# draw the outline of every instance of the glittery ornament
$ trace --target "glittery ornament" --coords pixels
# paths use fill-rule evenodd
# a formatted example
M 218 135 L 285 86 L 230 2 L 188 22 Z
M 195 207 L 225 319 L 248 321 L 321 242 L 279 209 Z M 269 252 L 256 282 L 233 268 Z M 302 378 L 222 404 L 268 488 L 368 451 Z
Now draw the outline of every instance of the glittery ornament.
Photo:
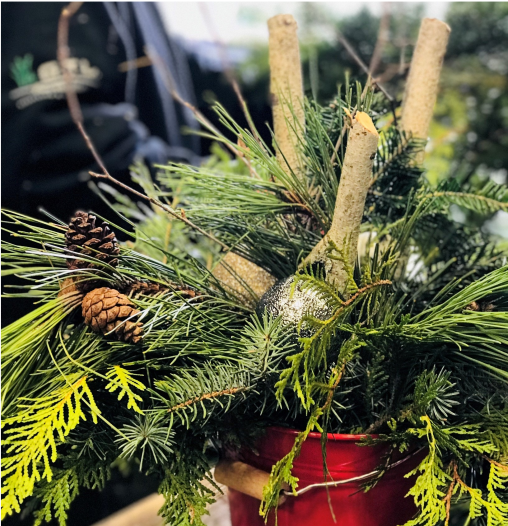
M 279 281 L 271 288 L 265 294 L 260 301 L 256 310 L 260 317 L 266 311 L 274 317 L 281 316 L 283 324 L 293 326 L 296 330 L 301 319 L 306 315 L 311 315 L 316 318 L 322 320 L 328 319 L 333 313 L 333 309 L 329 306 L 325 300 L 321 298 L 315 290 L 303 289 L 301 287 L 302 283 L 297 283 L 292 291 L 292 287 L 294 276 Z M 299 335 L 304 336 L 303 331 Z

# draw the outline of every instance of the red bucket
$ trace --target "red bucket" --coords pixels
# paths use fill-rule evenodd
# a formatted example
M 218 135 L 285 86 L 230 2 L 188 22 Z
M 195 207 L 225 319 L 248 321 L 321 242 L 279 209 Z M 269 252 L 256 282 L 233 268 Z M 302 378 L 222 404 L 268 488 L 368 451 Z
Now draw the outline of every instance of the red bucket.
M 296 497 L 289 497 L 278 509 L 278 526 L 399 526 L 412 518 L 417 511 L 412 497 L 404 498 L 414 482 L 414 478 L 408 479 L 403 476 L 416 467 L 426 454 L 424 450 L 399 463 L 387 472 L 373 489 L 366 493 L 360 489 L 361 482 L 357 481 L 328 487 L 336 522 L 335 523 L 329 506 L 326 487 L 314 488 Z M 364 435 L 330 434 L 327 445 L 327 464 L 331 480 L 336 481 L 349 479 L 367 474 L 375 470 L 381 463 L 388 446 L 383 445 L 358 447 L 358 443 Z M 273 465 L 291 450 L 298 431 L 284 428 L 273 427 L 268 429 L 265 436 L 257 443 L 258 457 L 250 451 L 244 453 L 243 462 L 269 473 Z M 301 453 L 295 462 L 292 473 L 299 478 L 298 491 L 310 485 L 324 482 L 321 443 L 321 434 L 310 433 L 302 448 Z M 264 526 L 264 521 L 259 514 L 260 501 L 230 488 L 229 496 L 232 526 Z M 267 524 L 275 526 L 275 514 L 271 511 Z M 391 463 L 395 463 L 404 457 L 395 457 Z

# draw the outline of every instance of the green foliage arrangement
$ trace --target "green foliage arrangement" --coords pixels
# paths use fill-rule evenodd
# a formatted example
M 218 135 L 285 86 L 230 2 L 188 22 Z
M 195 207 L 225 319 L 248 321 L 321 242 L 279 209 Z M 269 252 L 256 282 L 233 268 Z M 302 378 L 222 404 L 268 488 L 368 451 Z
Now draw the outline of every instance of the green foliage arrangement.
M 229 291 L 210 271 L 224 257 L 215 244 L 197 231 L 116 193 L 113 209 L 133 226 L 129 232 L 110 222 L 111 228 L 131 239 L 122 244 L 116 268 L 89 254 L 91 268 L 68 270 L 65 260 L 79 257 L 65 246 L 66 223 L 31 218 L 4 210 L 3 228 L 13 236 L 2 245 L 4 271 L 26 279 L 26 288 L 6 296 L 33 298 L 38 308 L 2 331 L 3 479 L 2 517 L 17 512 L 31 498 L 37 525 L 54 517 L 65 526 L 69 505 L 81 487 L 102 489 L 107 482 L 112 464 L 119 456 L 138 463 L 141 471 L 158 478 L 165 503 L 160 513 L 171 525 L 198 525 L 214 495 L 210 470 L 217 451 L 248 446 L 267 425 L 286 425 L 301 430 L 291 452 L 274 466 L 260 510 L 265 516 L 276 504 L 282 485 L 298 486 L 290 468 L 309 432 L 376 433 L 365 445 L 382 441 L 403 452 L 413 445 L 428 448 L 409 497 L 417 503 L 420 514 L 405 526 L 434 526 L 448 521 L 455 502 L 469 502 L 470 518 L 497 526 L 508 523 L 508 268 L 505 256 L 486 233 L 452 220 L 451 204 L 487 217 L 508 207 L 508 188 L 493 183 L 479 192 L 451 181 L 432 188 L 413 159 L 424 144 L 402 134 L 394 124 L 383 124 L 390 107 L 381 96 L 346 83 L 328 106 L 306 101 L 306 129 L 300 144 L 306 168 L 305 181 L 282 169 L 269 145 L 233 121 L 218 103 L 214 110 L 227 133 L 209 131 L 215 142 L 239 153 L 235 159 L 216 159 L 200 168 L 171 163 L 161 166 L 157 184 L 143 186 L 147 194 L 157 198 L 229 248 L 279 279 L 294 275 L 294 285 L 328 303 L 331 315 L 321 320 L 309 308 L 297 326 L 256 310 Z M 348 139 L 348 116 L 360 111 L 369 112 L 380 131 L 380 141 L 362 224 L 365 245 L 354 268 L 349 268 L 346 292 L 329 285 L 322 266 L 301 264 L 330 225 Z M 113 290 L 133 291 L 132 283 L 158 285 L 131 293 L 144 334 L 139 344 L 127 343 L 93 331 L 83 322 L 80 290 L 58 294 L 64 280 L 84 281 L 92 275 Z M 167 230 L 170 224 L 187 235 L 168 243 Z M 344 247 L 329 246 L 328 258 L 344 259 Z M 146 170 L 135 168 L 136 179 L 147 182 Z

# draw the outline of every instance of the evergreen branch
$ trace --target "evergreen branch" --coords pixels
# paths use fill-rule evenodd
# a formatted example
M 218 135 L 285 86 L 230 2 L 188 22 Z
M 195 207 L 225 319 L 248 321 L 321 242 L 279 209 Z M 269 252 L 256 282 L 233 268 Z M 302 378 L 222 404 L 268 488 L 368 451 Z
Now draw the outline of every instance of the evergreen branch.
M 132 373 L 118 365 L 114 365 L 106 375 L 110 382 L 106 385 L 105 389 L 112 393 L 119 389 L 118 400 L 121 400 L 126 393 L 128 397 L 128 403 L 127 408 L 132 409 L 138 413 L 143 414 L 143 412 L 137 404 L 137 401 L 142 401 L 142 397 L 132 391 L 133 386 L 141 391 L 146 390 L 146 386 L 141 382 L 133 377 Z
M 248 387 L 237 387 L 235 388 L 230 388 L 215 392 L 207 393 L 201 395 L 185 401 L 174 406 L 168 409 L 167 412 L 170 413 L 183 409 L 189 406 L 203 401 L 204 400 L 208 400 L 228 395 L 233 395 L 245 391 Z
M 492 181 L 485 184 L 481 190 L 474 192 L 465 188 L 460 192 L 458 183 L 454 181 L 449 182 L 445 181 L 435 192 L 422 193 L 421 200 L 429 199 L 434 201 L 434 209 L 439 208 L 443 208 L 446 212 L 451 203 L 481 214 L 490 214 L 499 211 L 504 211 L 508 210 L 508 188 L 504 185 L 499 185 Z
M 244 399 L 246 391 L 252 388 L 253 382 L 249 373 L 240 365 L 231 364 L 218 366 L 213 366 L 209 363 L 205 363 L 202 367 L 191 369 L 183 369 L 176 375 L 155 382 L 156 391 L 152 392 L 153 398 L 164 404 L 164 408 L 156 408 L 162 414 L 170 414 L 169 430 L 173 427 L 175 416 L 179 418 L 181 424 L 189 429 L 191 423 L 199 417 L 199 409 L 201 409 L 202 426 L 210 419 L 211 415 L 219 411 L 226 411 L 230 410 L 235 398 L 242 394 Z
M 285 358 L 291 365 L 280 374 L 280 380 L 275 384 L 277 400 L 281 401 L 286 386 L 291 385 L 298 396 L 304 408 L 310 409 L 314 402 L 311 395 L 314 385 L 313 371 L 326 359 L 326 353 L 330 345 L 332 335 L 336 331 L 337 325 L 347 311 L 351 307 L 366 293 L 379 287 L 392 284 L 390 280 L 380 280 L 380 281 L 366 285 L 346 301 L 327 319 L 323 321 L 310 316 L 303 316 L 302 322 L 308 324 L 315 329 L 312 335 L 304 338 L 299 338 L 304 347 L 299 353 Z M 353 342 L 353 351 L 364 343 L 358 342 Z M 300 371 L 303 367 L 303 387 L 300 378 Z
M 51 482 L 53 475 L 50 462 L 55 462 L 57 457 L 57 440 L 64 442 L 67 435 L 79 424 L 80 420 L 87 420 L 80 403 L 87 400 L 91 409 L 92 419 L 96 424 L 99 412 L 87 383 L 87 375 L 76 378 L 76 374 L 70 384 L 55 390 L 51 395 L 35 400 L 29 400 L 30 404 L 20 404 L 20 411 L 14 416 L 3 419 L 2 425 L 9 428 L 4 431 L 5 439 L 6 453 L 2 458 L 3 480 L 2 492 L 6 494 L 2 502 L 2 518 L 14 511 L 19 512 L 21 502 L 27 497 L 33 494 L 35 483 L 43 479 Z M 44 470 L 40 473 L 42 461 Z
M 266 518 L 271 509 L 277 514 L 278 505 L 282 489 L 286 484 L 296 495 L 296 490 L 299 479 L 291 473 L 295 459 L 299 456 L 302 447 L 310 432 L 315 431 L 324 432 L 317 420 L 323 414 L 321 407 L 316 407 L 313 411 L 307 423 L 306 429 L 298 434 L 292 447 L 289 453 L 272 466 L 268 484 L 263 489 L 263 499 L 261 503 L 259 512 L 262 517 Z
M 153 197 L 148 196 L 140 192 L 116 179 L 108 173 L 101 174 L 90 171 L 90 176 L 100 179 L 107 179 L 118 186 L 158 207 L 176 219 L 177 219 L 196 231 L 218 244 L 225 250 L 230 250 L 230 248 L 224 243 L 219 240 L 212 234 L 203 230 L 203 229 L 196 225 L 186 217 L 182 209 L 180 213 L 179 213 L 170 206 Z
M 65 470 L 57 474 L 53 480 L 47 482 L 40 488 L 36 492 L 37 497 L 41 499 L 43 507 L 35 511 L 35 517 L 34 526 L 39 526 L 44 522 L 50 522 L 52 517 L 55 517 L 58 521 L 59 526 L 66 526 L 67 520 L 67 512 L 70 507 L 71 503 L 79 493 L 79 483 L 77 473 L 73 470 Z
M 164 496 L 165 502 L 159 513 L 164 519 L 164 524 L 171 524 L 171 526 L 205 526 L 201 518 L 208 513 L 207 506 L 214 502 L 216 493 L 221 491 L 210 476 L 208 462 L 203 452 L 203 443 L 196 447 L 189 446 L 190 438 L 182 440 L 180 450 L 176 451 L 174 458 L 170 464 L 163 470 L 163 478 L 158 491 Z
M 133 423 L 127 424 L 122 427 L 123 436 L 118 437 L 115 441 L 122 450 L 122 457 L 130 459 L 141 449 L 140 465 L 139 470 L 142 472 L 145 454 L 148 452 L 150 463 L 161 464 L 166 464 L 174 450 L 173 440 L 175 432 L 169 431 L 165 423 L 161 423 L 159 415 L 153 413 L 145 415 L 136 415 L 136 419 Z
M 54 333 L 63 320 L 79 306 L 80 301 L 77 295 L 70 295 L 51 300 L 36 309 L 10 325 L 2 329 L 2 370 L 3 374 L 2 391 L 2 414 L 10 414 L 17 398 L 27 392 L 27 386 L 32 375 L 48 361 L 47 353 L 45 352 L 47 339 Z
M 415 430 L 419 437 L 425 436 L 427 437 L 429 448 L 429 453 L 419 465 L 419 466 L 407 474 L 405 478 L 420 474 L 417 479 L 415 484 L 407 494 L 414 497 L 415 503 L 420 510 L 419 516 L 415 519 L 409 521 L 403 526 L 416 526 L 420 525 L 433 526 L 441 520 L 446 520 L 446 494 L 443 490 L 452 480 L 449 474 L 443 470 L 443 463 L 438 453 L 437 444 L 430 419 L 426 416 L 422 416 L 421 419 L 426 428 Z

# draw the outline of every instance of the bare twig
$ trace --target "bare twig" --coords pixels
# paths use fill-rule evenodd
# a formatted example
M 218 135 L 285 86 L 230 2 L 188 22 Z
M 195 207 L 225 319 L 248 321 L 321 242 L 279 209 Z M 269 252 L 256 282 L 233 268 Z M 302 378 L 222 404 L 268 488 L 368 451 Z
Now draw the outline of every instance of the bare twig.
M 307 184 L 301 148 L 305 131 L 305 118 L 304 97 L 299 46 L 296 21 L 291 14 L 281 14 L 268 19 L 269 43 L 270 91 L 272 102 L 273 128 L 277 159 L 282 169 L 290 176 L 295 176 L 303 186 Z
M 211 234 L 205 231 L 186 218 L 182 210 L 180 214 L 168 205 L 163 203 L 157 199 L 150 197 L 134 189 L 111 176 L 84 127 L 83 122 L 83 117 L 77 94 L 72 83 L 72 75 L 67 66 L 67 61 L 70 57 L 70 52 L 68 43 L 69 39 L 69 22 L 71 18 L 78 10 L 81 6 L 83 2 L 74 2 L 63 8 L 58 25 L 57 46 L 57 56 L 66 85 L 66 97 L 71 117 L 102 173 L 89 172 L 93 177 L 106 179 L 157 206 L 173 217 L 183 222 L 188 226 L 217 243 L 225 250 L 229 250 L 230 248 Z M 193 107 L 184 101 L 180 98 L 182 104 Z
M 137 69 L 150 66 L 153 64 L 149 57 L 143 56 L 132 60 L 123 62 L 118 65 L 118 71 L 122 72 L 126 72 L 133 69 Z
M 382 4 L 383 12 L 382 17 L 380 23 L 377 39 L 374 50 L 370 61 L 369 70 L 371 77 L 373 77 L 381 61 L 382 53 L 386 43 L 388 40 L 388 34 L 390 22 L 390 4 L 385 2 Z
M 145 51 L 147 55 L 151 60 L 155 67 L 157 67 L 162 76 L 166 88 L 172 97 L 183 106 L 192 111 L 198 121 L 208 130 L 218 138 L 221 137 L 225 146 L 247 166 L 251 174 L 257 178 L 261 178 L 240 150 L 234 147 L 232 143 L 226 139 L 222 133 L 193 105 L 181 97 L 176 87 L 172 76 L 166 65 L 161 59 L 156 50 L 150 46 L 146 46 Z
M 180 213 L 179 213 L 171 207 L 155 198 L 146 195 L 123 183 L 112 176 L 108 172 L 102 173 L 102 174 L 90 171 L 89 173 L 92 177 L 100 179 L 106 179 L 126 190 L 160 208 L 173 217 L 181 221 L 193 229 L 207 237 L 221 246 L 225 250 L 230 250 L 230 247 L 218 239 L 212 234 L 202 229 L 190 221 L 185 215 L 182 209 Z
M 444 498 L 442 499 L 445 504 L 446 515 L 445 526 L 448 526 L 450 518 L 451 501 L 454 493 L 455 486 L 459 478 L 457 467 L 457 462 L 454 460 L 452 460 L 449 467 L 453 468 L 453 475 L 452 480 L 448 488 L 448 490 Z
M 357 255 L 358 239 L 367 194 L 372 176 L 372 166 L 378 143 L 379 135 L 370 117 L 365 112 L 357 112 L 352 122 L 342 170 L 340 182 L 337 193 L 335 207 L 331 226 L 327 233 L 312 250 L 305 260 L 303 265 L 312 264 L 319 261 L 325 263 L 326 278 L 328 282 L 334 283 L 343 293 L 349 279 L 347 270 L 348 266 L 354 267 Z M 338 250 L 343 251 L 342 258 L 327 258 L 330 242 L 334 243 Z
M 447 24 L 436 19 L 424 18 L 421 24 L 417 42 L 413 55 L 410 69 L 403 97 L 401 119 L 401 129 L 415 137 L 427 140 L 430 125 L 438 92 L 440 75 L 451 29 Z M 416 158 L 419 165 L 423 162 L 425 151 L 421 150 Z
M 69 23 L 70 19 L 79 9 L 83 2 L 72 2 L 63 8 L 59 20 L 57 38 L 57 57 L 66 86 L 66 95 L 67 101 L 72 118 L 75 123 L 83 123 L 83 118 L 76 92 L 72 85 L 72 76 L 67 67 L 67 62 L 70 57 L 70 52 L 68 43 L 69 37 Z
M 348 41 L 339 30 L 337 34 L 338 39 L 344 46 L 346 50 L 355 61 L 366 74 L 370 77 L 370 70 L 363 61 L 358 55 L 354 49 Z M 372 83 L 376 85 L 389 101 L 393 103 L 394 99 L 386 90 L 376 79 L 371 79 Z
M 248 109 L 248 106 L 243 96 L 234 72 L 229 62 L 225 44 L 221 39 L 212 21 L 212 18 L 208 9 L 208 5 L 204 3 L 198 3 L 203 14 L 203 17 L 215 43 L 218 47 L 225 75 L 228 81 L 231 85 L 239 102 L 253 136 L 254 136 L 262 148 L 264 149 L 263 143 L 258 133 Z

